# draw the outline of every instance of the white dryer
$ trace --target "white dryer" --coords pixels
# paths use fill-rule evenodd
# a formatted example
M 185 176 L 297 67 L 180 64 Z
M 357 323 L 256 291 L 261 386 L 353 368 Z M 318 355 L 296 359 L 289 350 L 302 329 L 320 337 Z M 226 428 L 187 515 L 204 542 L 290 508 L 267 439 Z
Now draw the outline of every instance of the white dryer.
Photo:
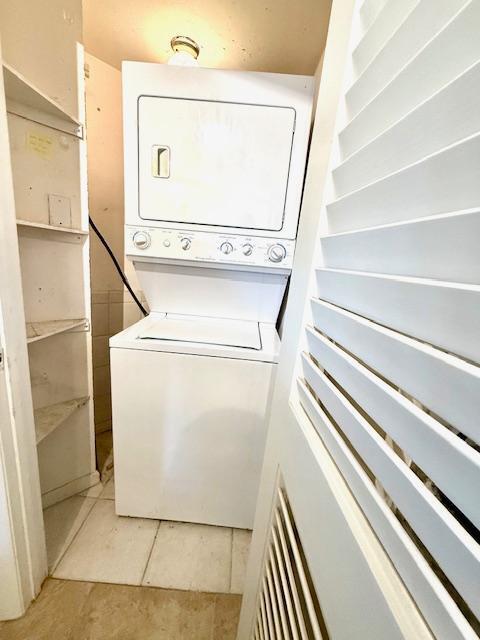
M 148 317 L 110 340 L 117 513 L 124 515 L 169 519 L 248 528 L 252 526 L 265 438 L 266 419 L 280 343 L 275 327 L 293 261 L 310 127 L 313 82 L 311 77 L 201 69 L 173 68 L 167 65 L 126 62 L 123 66 L 125 173 L 125 252 L 133 263 L 151 312 Z
M 116 506 L 117 514 L 233 526 L 241 528 L 252 528 L 266 434 L 265 417 L 268 409 L 279 345 L 274 325 L 248 321 L 237 321 L 153 313 L 148 317 L 114 337 L 111 341 Z

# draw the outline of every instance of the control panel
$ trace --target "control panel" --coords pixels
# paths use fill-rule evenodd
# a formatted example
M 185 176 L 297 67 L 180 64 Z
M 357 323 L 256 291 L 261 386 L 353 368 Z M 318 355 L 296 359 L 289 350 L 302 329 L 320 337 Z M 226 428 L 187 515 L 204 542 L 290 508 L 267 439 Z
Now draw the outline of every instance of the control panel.
M 126 243 L 126 251 L 128 255 L 154 259 L 183 260 L 216 263 L 226 263 L 234 265 L 259 266 L 286 270 L 292 268 L 295 241 L 254 236 L 245 236 L 216 233 L 195 232 L 164 228 L 127 226 L 125 235 Z

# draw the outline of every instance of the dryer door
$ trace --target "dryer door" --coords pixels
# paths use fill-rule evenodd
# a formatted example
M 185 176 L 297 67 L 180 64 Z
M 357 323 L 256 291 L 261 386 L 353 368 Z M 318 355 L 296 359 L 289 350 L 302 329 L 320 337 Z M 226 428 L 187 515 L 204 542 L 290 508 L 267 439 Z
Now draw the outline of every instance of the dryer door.
M 139 171 L 139 215 L 142 219 L 176 224 L 182 223 L 240 229 L 281 231 L 283 223 L 296 110 L 291 108 L 184 99 L 141 96 L 138 101 Z

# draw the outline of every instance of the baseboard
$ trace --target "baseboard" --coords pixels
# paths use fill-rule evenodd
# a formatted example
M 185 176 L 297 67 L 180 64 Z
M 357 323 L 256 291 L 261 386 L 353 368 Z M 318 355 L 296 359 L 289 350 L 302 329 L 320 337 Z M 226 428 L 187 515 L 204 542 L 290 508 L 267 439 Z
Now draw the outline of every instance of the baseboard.
M 66 484 L 42 494 L 42 505 L 44 509 L 64 500 L 85 490 L 99 483 L 100 481 L 98 470 L 70 481 Z

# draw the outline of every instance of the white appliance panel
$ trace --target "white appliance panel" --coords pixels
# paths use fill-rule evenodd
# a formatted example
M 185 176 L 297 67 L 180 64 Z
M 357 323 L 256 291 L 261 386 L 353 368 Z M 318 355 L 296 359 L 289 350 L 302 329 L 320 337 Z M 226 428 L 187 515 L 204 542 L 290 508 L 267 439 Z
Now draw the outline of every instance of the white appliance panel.
M 242 235 L 153 227 L 125 226 L 125 253 L 132 259 L 192 262 L 200 264 L 216 263 L 233 268 L 241 267 L 289 273 L 292 267 L 296 241 L 247 235 Z
M 153 322 L 146 328 L 139 332 L 138 338 L 142 340 L 159 340 L 178 341 L 209 344 L 238 347 L 258 350 L 262 347 L 258 322 L 220 319 L 191 316 L 180 316 L 167 313 Z
M 151 311 L 172 313 L 182 315 L 192 315 L 276 323 L 286 287 L 288 278 L 286 274 L 237 270 L 233 271 L 222 268 L 198 267 L 143 261 L 133 261 L 139 282 L 147 300 Z
M 269 363 L 204 356 L 113 348 L 111 352 L 116 496 L 116 512 L 123 515 L 202 523 L 252 529 L 266 434 L 266 417 L 276 365 Z
M 237 360 L 248 360 L 277 363 L 280 349 L 280 340 L 274 324 L 200 317 L 168 314 L 170 320 L 182 320 L 188 317 L 192 322 L 192 334 L 180 336 L 180 331 L 177 335 L 179 339 L 172 339 L 173 333 L 167 326 L 166 332 L 162 331 L 162 325 L 159 320 L 166 318 L 167 314 L 163 313 L 151 312 L 149 315 L 121 332 L 110 338 L 109 343 L 110 347 L 126 349 L 158 352 L 179 353 L 226 358 Z M 229 326 L 218 329 L 213 337 L 211 330 L 215 323 L 224 323 Z M 200 342 L 202 338 L 207 337 L 206 325 L 210 325 L 210 335 L 212 339 Z M 258 327 L 261 348 L 258 348 L 258 339 L 254 334 Z M 154 334 L 151 338 L 145 337 L 150 334 Z M 178 331 L 179 324 L 173 331 Z M 240 325 L 235 327 L 237 321 Z
M 268 106 L 203 100 L 145 96 L 141 95 L 138 100 L 139 172 L 139 216 L 144 219 L 165 222 L 277 231 L 282 230 L 296 110 L 289 107 Z
M 122 62 L 124 134 L 125 189 L 125 220 L 127 225 L 142 227 L 156 226 L 186 231 L 219 232 L 262 236 L 277 241 L 295 239 L 302 192 L 311 121 L 313 77 L 200 68 L 176 67 L 152 63 Z M 194 174 L 186 177 L 197 191 L 201 177 L 204 186 L 214 185 L 214 190 L 202 189 L 199 198 L 182 194 L 182 218 L 177 218 L 162 205 L 161 213 L 154 203 L 158 200 L 156 190 L 163 190 L 167 183 L 176 184 L 179 169 L 184 172 L 189 164 Z M 142 103 L 148 98 L 152 103 L 153 132 L 177 136 L 174 141 L 144 139 L 144 124 L 137 120 L 144 115 Z M 157 117 L 155 103 L 171 105 L 173 126 Z M 208 126 L 214 123 L 214 131 L 205 136 L 205 130 L 195 120 L 201 109 L 208 111 Z M 220 124 L 225 129 L 221 132 L 222 144 L 217 146 L 216 125 L 210 116 L 215 110 Z M 147 152 L 142 161 L 143 178 L 139 176 L 139 132 Z M 187 130 L 174 125 L 182 112 L 192 110 L 182 115 L 184 122 L 188 115 Z M 236 146 L 241 130 L 244 146 L 241 151 Z M 260 193 L 256 199 L 262 206 L 252 205 L 255 188 Z M 188 164 L 178 164 L 178 155 L 186 155 Z M 233 177 L 234 163 L 242 168 L 242 173 Z M 176 208 L 177 192 L 169 200 Z M 189 142 L 191 138 L 195 140 L 193 156 Z M 258 167 L 266 180 L 255 175 Z M 212 148 L 204 144 L 205 137 L 211 142 Z M 151 210 L 145 213 L 143 207 L 146 202 Z M 264 205 L 268 200 L 272 206 L 267 211 Z M 146 184 L 147 198 L 142 196 Z M 203 221 L 200 227 L 197 221 L 201 216 Z M 284 179 L 288 172 L 288 185 Z

